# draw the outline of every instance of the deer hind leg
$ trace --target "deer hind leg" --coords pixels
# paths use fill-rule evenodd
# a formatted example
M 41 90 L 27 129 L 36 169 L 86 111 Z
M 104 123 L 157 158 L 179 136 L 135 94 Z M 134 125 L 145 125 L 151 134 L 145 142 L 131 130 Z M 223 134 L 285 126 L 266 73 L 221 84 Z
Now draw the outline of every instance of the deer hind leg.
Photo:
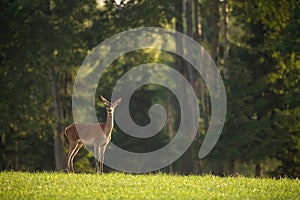
M 76 147 L 77 143 L 70 143 L 69 141 L 69 149 L 67 157 L 66 161 L 67 159 L 67 168 L 68 172 L 71 172 L 72 168 L 71 170 L 72 153 L 73 154 Z
M 73 149 L 73 154 L 71 156 L 71 168 L 72 172 L 75 172 L 73 164 L 73 160 L 75 156 L 76 156 L 80 149 L 83 145 L 83 143 L 79 142 L 76 144 L 74 151 Z
M 76 142 L 70 142 L 69 145 L 69 151 L 67 157 L 67 168 L 68 172 L 74 172 L 73 161 L 73 160 L 75 156 L 78 152 L 82 145 L 82 143 L 78 142 L 74 143 Z

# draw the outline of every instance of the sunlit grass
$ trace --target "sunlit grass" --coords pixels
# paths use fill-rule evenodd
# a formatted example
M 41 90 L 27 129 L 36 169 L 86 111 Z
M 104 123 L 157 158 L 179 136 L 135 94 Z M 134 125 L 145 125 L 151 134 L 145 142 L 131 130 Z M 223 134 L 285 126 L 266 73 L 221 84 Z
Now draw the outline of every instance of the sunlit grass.
M 159 174 L 155 175 L 134 175 L 119 173 L 113 173 L 101 175 L 97 174 L 75 174 L 53 173 L 35 173 L 13 172 L 0 172 L 0 199 L 97 199 L 300 199 L 300 180 L 296 179 L 260 179 L 240 177 L 235 177 L 222 178 L 209 175 L 205 176 L 186 176 Z

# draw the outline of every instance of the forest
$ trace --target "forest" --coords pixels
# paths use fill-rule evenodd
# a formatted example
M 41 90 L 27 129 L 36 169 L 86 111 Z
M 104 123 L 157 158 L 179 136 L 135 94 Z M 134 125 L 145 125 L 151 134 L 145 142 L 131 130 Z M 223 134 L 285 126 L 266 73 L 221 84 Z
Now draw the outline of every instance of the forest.
M 227 97 L 227 109 L 225 123 L 220 137 L 214 148 L 205 158 L 199 159 L 198 153 L 210 123 L 211 109 L 210 95 L 208 89 L 200 75 L 186 60 L 169 52 L 152 49 L 137 50 L 123 55 L 110 64 L 99 81 L 95 99 L 98 119 L 101 123 L 107 118 L 100 94 L 110 99 L 114 86 L 120 77 L 135 66 L 147 63 L 162 63 L 175 69 L 185 77 L 196 92 L 200 113 L 198 131 L 193 143 L 180 158 L 160 171 L 172 174 L 212 174 L 222 176 L 241 174 L 247 176 L 300 178 L 300 1 L 240 0 L 103 0 L 70 1 L 52 0 L 30 0 L 26 1 L 2 0 L 0 4 L 0 88 L 0 171 L 63 171 L 66 167 L 66 155 L 69 147 L 64 134 L 64 128 L 73 123 L 72 106 L 72 91 L 77 72 L 83 61 L 93 48 L 108 38 L 127 30 L 145 27 L 159 27 L 178 31 L 194 39 L 205 49 L 218 67 L 224 83 Z M 130 100 L 130 114 L 135 123 L 145 127 L 149 122 L 149 108 L 154 104 L 161 104 L 166 110 L 168 118 L 165 125 L 157 135 L 146 140 L 129 136 L 115 124 L 111 142 L 124 149 L 135 152 L 149 152 L 168 144 L 178 129 L 180 111 L 178 102 L 172 92 L 165 88 L 150 84 L 137 89 Z M 93 172 L 95 163 L 93 155 L 83 147 L 74 161 L 76 172 Z M 104 172 L 110 172 L 115 170 L 106 166 Z

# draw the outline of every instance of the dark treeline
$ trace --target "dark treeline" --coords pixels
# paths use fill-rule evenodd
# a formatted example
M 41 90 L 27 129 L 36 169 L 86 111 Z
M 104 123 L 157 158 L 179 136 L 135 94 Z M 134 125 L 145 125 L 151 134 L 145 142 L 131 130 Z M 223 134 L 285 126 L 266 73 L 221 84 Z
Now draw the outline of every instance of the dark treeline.
M 278 176 L 300 177 L 300 5 L 300 1 L 274 1 L 258 0 L 254 1 L 234 0 L 159 0 L 81 1 L 64 2 L 55 0 L 45 1 L 30 0 L 26 1 L 0 1 L 0 88 L 0 170 L 16 170 L 39 171 L 61 170 L 66 168 L 65 159 L 68 145 L 64 137 L 63 129 L 72 122 L 72 88 L 79 66 L 90 50 L 104 40 L 122 31 L 140 27 L 163 27 L 176 30 L 186 34 L 198 41 L 208 52 L 219 68 L 225 84 L 227 96 L 227 113 L 225 126 L 218 142 L 211 153 L 203 159 L 198 160 L 198 152 L 210 121 L 210 108 L 209 93 L 199 74 L 183 60 L 167 52 L 147 49 L 128 53 L 114 61 L 99 81 L 96 97 L 103 95 L 109 98 L 115 85 L 120 76 L 132 68 L 141 64 L 159 62 L 173 67 L 185 76 L 195 90 L 199 103 L 200 114 L 198 134 L 194 143 L 181 158 L 162 171 L 169 173 L 188 174 L 212 173 L 220 176 L 239 174 L 254 176 Z M 130 103 L 130 111 L 135 122 L 140 125 L 147 125 L 149 121 L 148 112 L 151 105 L 158 102 L 166 108 L 168 116 L 167 124 L 159 134 L 146 141 L 128 136 L 116 126 L 113 132 L 112 141 L 121 147 L 136 152 L 147 152 L 161 148 L 170 141 L 176 132 L 179 117 L 178 104 L 174 95 L 165 88 L 150 84 L 140 88 L 135 92 Z M 76 171 L 93 172 L 94 160 L 92 154 L 83 148 L 75 159 Z M 99 99 L 96 98 L 99 121 L 105 121 L 105 110 Z M 106 167 L 106 171 L 113 170 Z

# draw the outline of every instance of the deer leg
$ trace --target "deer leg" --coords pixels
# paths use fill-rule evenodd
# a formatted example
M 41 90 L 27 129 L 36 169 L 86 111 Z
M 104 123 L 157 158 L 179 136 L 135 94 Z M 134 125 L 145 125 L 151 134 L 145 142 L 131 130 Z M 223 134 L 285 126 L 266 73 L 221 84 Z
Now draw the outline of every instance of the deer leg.
M 71 168 L 72 164 L 71 165 L 72 160 L 72 156 L 76 147 L 77 143 L 70 143 L 69 141 L 69 149 L 67 157 L 67 168 L 68 172 L 73 172 Z
M 99 169 L 99 163 L 98 158 L 95 158 L 95 172 L 98 173 Z
M 99 149 L 98 145 L 95 144 L 94 147 L 94 154 L 95 160 L 96 170 L 96 174 L 99 170 L 100 163 L 99 158 Z
M 75 172 L 73 164 L 73 160 L 75 156 L 76 156 L 80 149 L 83 145 L 83 143 L 79 142 L 76 144 L 74 151 L 73 149 L 73 153 L 71 157 L 71 168 L 72 172 Z
M 103 170 L 104 156 L 106 146 L 102 146 L 100 150 L 100 174 L 103 174 Z

